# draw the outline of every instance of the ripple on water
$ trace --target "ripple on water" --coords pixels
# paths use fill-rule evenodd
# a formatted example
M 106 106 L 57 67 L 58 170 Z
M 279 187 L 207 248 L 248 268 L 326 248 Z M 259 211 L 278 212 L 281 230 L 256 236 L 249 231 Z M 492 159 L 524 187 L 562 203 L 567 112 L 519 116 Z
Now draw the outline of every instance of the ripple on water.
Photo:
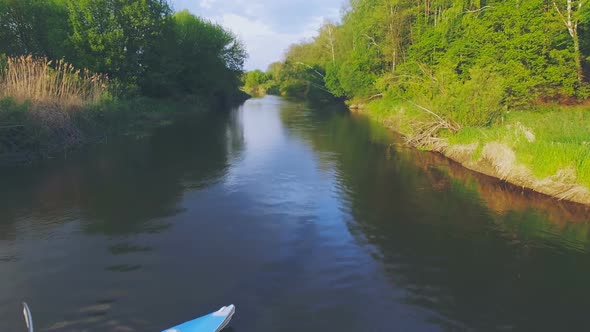
M 498 188 L 498 183 L 461 172 L 432 155 L 382 143 L 376 130 L 361 117 L 271 98 L 250 100 L 234 115 L 210 118 L 159 132 L 145 141 L 103 146 L 77 160 L 69 160 L 46 172 L 69 175 L 55 177 L 39 171 L 38 180 L 25 171 L 20 181 L 0 180 L 9 195 L 23 193 L 13 209 L 7 202 L 0 211 L 0 263 L 0 330 L 15 331 L 23 328 L 18 304 L 24 299 L 30 302 L 41 331 L 155 331 L 233 301 L 239 308 L 233 324 L 235 331 L 360 331 L 567 330 L 583 330 L 588 321 L 589 289 L 587 210 L 567 214 L 558 202 L 541 200 Z M 47 178 L 57 178 L 48 189 Z

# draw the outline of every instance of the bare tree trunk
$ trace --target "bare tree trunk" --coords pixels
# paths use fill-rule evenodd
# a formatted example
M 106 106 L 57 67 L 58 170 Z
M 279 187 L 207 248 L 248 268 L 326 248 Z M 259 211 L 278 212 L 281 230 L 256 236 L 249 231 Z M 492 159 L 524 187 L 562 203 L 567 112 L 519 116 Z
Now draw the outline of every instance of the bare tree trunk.
M 553 1 L 554 6 L 562 20 L 574 42 L 574 54 L 576 66 L 577 78 L 579 83 L 582 83 L 584 79 L 582 63 L 582 54 L 580 49 L 580 45 L 578 31 L 579 17 L 575 14 L 579 14 L 581 10 L 583 4 L 582 0 L 567 0 L 566 11 L 565 15 L 564 15 L 555 1 Z M 577 1 L 577 5 L 574 3 Z
M 397 40 L 394 25 L 394 15 L 396 11 L 394 11 L 393 5 L 390 5 L 390 26 L 389 24 L 390 32 L 390 36 L 392 44 L 392 61 L 391 72 L 394 73 L 396 68 L 397 56 L 397 44 L 396 46 Z
M 400 10 L 399 5 L 389 4 L 389 37 L 391 44 L 391 71 L 393 74 L 396 70 L 399 58 L 403 53 L 403 40 L 402 42 L 404 25 L 403 9 Z M 425 6 L 429 0 L 424 0 Z
M 327 29 L 328 27 L 329 41 L 330 46 L 329 44 L 331 50 L 332 64 L 335 65 L 335 52 L 334 43 L 333 30 L 333 26 L 330 24 L 328 24 Z

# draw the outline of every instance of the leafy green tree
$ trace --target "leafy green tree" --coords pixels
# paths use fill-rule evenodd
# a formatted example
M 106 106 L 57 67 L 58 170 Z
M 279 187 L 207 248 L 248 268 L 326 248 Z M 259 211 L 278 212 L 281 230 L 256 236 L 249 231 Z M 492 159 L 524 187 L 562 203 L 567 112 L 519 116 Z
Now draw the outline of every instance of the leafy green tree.
M 553 4 L 557 12 L 573 41 L 574 60 L 576 65 L 576 69 L 578 81 L 581 84 L 584 78 L 583 69 L 583 56 L 581 50 L 579 32 L 579 25 L 582 20 L 586 4 L 584 0 L 566 0 L 558 1 L 554 0 Z
M 107 73 L 114 77 L 131 84 L 136 84 L 144 71 L 143 62 L 147 52 L 159 38 L 171 12 L 169 5 L 163 0 L 138 0 L 134 1 L 122 0 L 68 0 L 67 3 L 70 23 L 72 30 L 69 40 L 74 48 L 76 53 L 71 61 L 81 67 L 85 67 L 97 72 Z
M 141 83 L 142 89 L 148 95 L 167 96 L 180 94 L 198 96 L 220 100 L 232 98 L 232 94 L 236 92 L 241 84 L 241 79 L 246 53 L 241 43 L 235 35 L 218 25 L 202 19 L 191 14 L 186 10 L 173 15 L 159 41 L 149 54 L 147 58 L 145 76 Z
M 209 101 L 214 101 L 235 99 L 239 92 L 243 67 L 246 56 L 244 48 L 234 34 L 218 25 L 197 17 L 186 11 L 173 14 L 167 0 L 0 0 L 0 54 L 45 56 L 51 59 L 64 59 L 78 68 L 87 68 L 91 71 L 108 74 L 111 78 L 111 85 L 116 87 L 115 92 L 127 93 L 139 91 L 146 95 L 160 97 L 193 96 Z
M 254 96 L 258 96 L 263 95 L 266 93 L 267 86 L 266 86 L 269 81 L 268 75 L 264 72 L 260 70 L 255 70 L 247 72 L 244 76 L 244 90 L 250 94 Z
M 52 58 L 59 58 L 64 56 L 68 53 L 66 41 L 70 30 L 67 21 L 63 19 L 67 14 L 67 9 L 63 1 L 53 0 L 0 0 L 0 51 L 10 55 L 16 55 L 31 54 L 39 56 L 46 56 Z

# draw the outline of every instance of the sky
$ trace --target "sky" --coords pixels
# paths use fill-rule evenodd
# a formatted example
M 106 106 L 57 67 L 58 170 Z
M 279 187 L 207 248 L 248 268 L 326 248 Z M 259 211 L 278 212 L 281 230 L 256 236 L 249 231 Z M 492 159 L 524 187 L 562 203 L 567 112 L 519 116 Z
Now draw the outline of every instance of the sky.
M 246 70 L 260 69 L 265 71 L 270 63 L 282 60 L 285 50 L 292 44 L 315 36 L 321 24 L 327 20 L 337 21 L 340 16 L 340 12 L 347 0 L 190 0 L 170 0 L 175 11 L 187 9 L 193 14 L 210 19 L 222 25 L 237 34 L 246 47 L 249 57 L 245 65 Z

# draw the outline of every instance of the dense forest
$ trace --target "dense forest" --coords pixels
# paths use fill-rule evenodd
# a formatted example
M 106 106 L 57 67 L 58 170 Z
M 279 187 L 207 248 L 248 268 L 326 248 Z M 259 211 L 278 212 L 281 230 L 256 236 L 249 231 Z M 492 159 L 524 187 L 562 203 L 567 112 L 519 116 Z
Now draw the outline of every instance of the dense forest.
M 492 122 L 502 109 L 521 106 L 532 101 L 554 101 L 570 103 L 590 96 L 588 81 L 590 68 L 587 64 L 590 56 L 590 7 L 584 1 L 568 0 L 352 0 L 344 13 L 340 24 L 326 22 L 315 39 L 291 46 L 283 62 L 273 64 L 266 73 L 254 73 L 248 75 L 261 76 L 265 86 L 288 95 L 301 96 L 329 91 L 332 95 L 352 99 L 370 99 L 385 95 L 402 100 L 411 100 L 465 125 L 484 125 Z M 248 76 L 251 85 L 257 80 Z
M 186 11 L 174 12 L 166 0 L 0 0 L 0 164 L 3 155 L 22 157 L 23 152 L 47 153 L 62 150 L 88 140 L 89 136 L 101 136 L 107 127 L 117 127 L 123 122 L 134 127 L 149 117 L 143 113 L 161 113 L 172 109 L 171 103 L 183 102 L 203 108 L 243 101 L 246 95 L 240 90 L 243 65 L 247 55 L 243 46 L 234 34 L 221 26 L 193 15 Z

